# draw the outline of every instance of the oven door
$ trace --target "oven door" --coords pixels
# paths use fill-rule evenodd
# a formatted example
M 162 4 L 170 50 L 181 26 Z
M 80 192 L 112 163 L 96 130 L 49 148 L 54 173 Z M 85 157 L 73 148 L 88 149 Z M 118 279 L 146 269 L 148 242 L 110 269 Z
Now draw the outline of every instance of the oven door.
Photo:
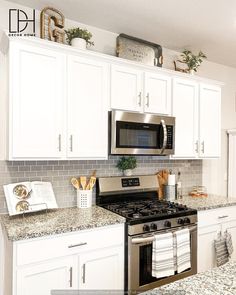
M 188 226 L 190 234 L 191 268 L 181 273 L 176 273 L 175 275 L 158 279 L 152 276 L 152 243 L 154 239 L 154 234 L 164 233 L 169 232 L 173 232 L 173 233 L 177 230 L 182 229 L 187 227 L 181 227 L 165 231 L 159 231 L 151 235 L 145 234 L 146 235 L 130 236 L 128 238 L 128 290 L 131 291 L 141 292 L 158 287 L 162 285 L 170 283 L 174 281 L 197 273 L 197 226 L 196 225 L 192 226 Z
M 111 114 L 111 154 L 140 154 L 138 155 L 147 154 L 154 155 L 158 154 L 161 155 L 174 154 L 174 123 L 175 119 L 171 117 L 163 117 L 154 115 L 130 113 L 117 111 L 113 111 Z

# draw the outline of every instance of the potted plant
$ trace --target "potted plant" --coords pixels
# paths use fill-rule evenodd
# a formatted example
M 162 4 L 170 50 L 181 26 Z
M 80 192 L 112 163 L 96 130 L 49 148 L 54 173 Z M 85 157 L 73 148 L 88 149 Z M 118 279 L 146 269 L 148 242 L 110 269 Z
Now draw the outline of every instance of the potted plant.
M 198 67 L 200 66 L 203 61 L 204 58 L 207 58 L 205 54 L 201 51 L 197 54 L 199 55 L 195 55 L 189 50 L 184 50 L 181 55 L 182 59 L 180 62 L 185 63 L 188 67 L 188 72 L 192 74 L 195 72 L 197 72 Z
M 69 45 L 71 45 L 80 49 L 86 49 L 87 44 L 88 45 L 92 46 L 95 43 L 91 41 L 92 35 L 87 29 L 82 29 L 78 27 L 79 28 L 73 28 L 66 30 L 65 31 L 67 37 L 66 39 Z
M 126 157 L 122 156 L 118 161 L 116 166 L 119 170 L 123 171 L 124 176 L 131 176 L 132 174 L 132 170 L 136 168 L 137 166 L 137 161 L 135 157 L 133 156 Z

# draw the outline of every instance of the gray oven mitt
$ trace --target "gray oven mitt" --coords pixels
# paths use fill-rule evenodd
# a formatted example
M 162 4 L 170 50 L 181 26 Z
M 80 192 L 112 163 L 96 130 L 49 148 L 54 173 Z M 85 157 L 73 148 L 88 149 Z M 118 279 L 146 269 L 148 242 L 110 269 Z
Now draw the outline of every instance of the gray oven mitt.
M 214 241 L 214 243 L 216 254 L 216 262 L 217 266 L 220 266 L 224 264 L 229 261 L 229 255 L 226 244 L 226 241 L 225 236 L 224 238 L 221 234 L 221 232 Z
M 230 258 L 232 254 L 234 249 L 233 248 L 232 238 L 231 233 L 230 233 L 226 230 L 224 234 L 226 243 L 227 250 L 228 252 Z

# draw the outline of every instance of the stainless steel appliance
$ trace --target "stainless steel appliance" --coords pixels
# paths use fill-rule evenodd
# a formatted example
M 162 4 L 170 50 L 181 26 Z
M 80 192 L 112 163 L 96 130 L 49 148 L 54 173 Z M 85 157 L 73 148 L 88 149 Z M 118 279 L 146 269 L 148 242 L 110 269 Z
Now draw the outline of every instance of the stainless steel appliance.
M 174 154 L 175 117 L 151 115 L 153 114 L 130 113 L 121 111 L 110 111 L 110 154 L 120 154 L 153 155 L 169 155 Z
M 109 177 L 99 178 L 97 185 L 96 203 L 101 206 L 126 218 L 125 242 L 126 246 L 125 253 L 125 282 L 126 290 L 133 292 L 142 292 L 197 273 L 197 211 L 180 204 L 166 201 L 159 201 L 157 197 L 157 180 L 156 175 L 143 175 L 145 176 L 121 177 Z M 175 275 L 158 279 L 152 276 L 152 244 L 155 234 L 166 232 L 173 232 L 184 228 L 188 228 L 190 232 L 191 264 L 191 268 L 181 273 L 175 273 Z

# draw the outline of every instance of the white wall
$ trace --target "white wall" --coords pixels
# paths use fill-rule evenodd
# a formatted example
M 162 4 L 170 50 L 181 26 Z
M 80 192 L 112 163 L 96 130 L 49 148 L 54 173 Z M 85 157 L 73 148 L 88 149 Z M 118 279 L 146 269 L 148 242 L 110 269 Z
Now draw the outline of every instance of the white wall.
M 198 75 L 212 79 L 220 80 L 225 83 L 222 92 L 222 158 L 218 160 L 203 160 L 203 182 L 207 187 L 208 191 L 212 193 L 222 194 L 226 194 L 226 179 L 224 179 L 227 172 L 227 139 L 225 131 L 230 128 L 236 128 L 235 94 L 236 92 L 236 69 L 215 63 L 211 62 L 205 61 L 199 70 Z M 76 26 L 86 27 L 90 31 L 93 33 L 93 39 L 96 45 L 90 49 L 108 54 L 115 55 L 116 41 L 117 33 L 110 32 L 97 28 L 66 19 L 66 28 Z M 11 2 L 0 0 L 0 29 L 8 30 L 8 8 L 21 8 L 30 13 L 32 10 L 31 8 L 23 7 Z M 165 48 L 163 49 L 164 57 L 164 67 L 166 68 L 173 69 L 173 60 L 178 56 L 177 52 Z M 36 12 L 37 24 L 37 36 L 39 36 L 39 11 Z

